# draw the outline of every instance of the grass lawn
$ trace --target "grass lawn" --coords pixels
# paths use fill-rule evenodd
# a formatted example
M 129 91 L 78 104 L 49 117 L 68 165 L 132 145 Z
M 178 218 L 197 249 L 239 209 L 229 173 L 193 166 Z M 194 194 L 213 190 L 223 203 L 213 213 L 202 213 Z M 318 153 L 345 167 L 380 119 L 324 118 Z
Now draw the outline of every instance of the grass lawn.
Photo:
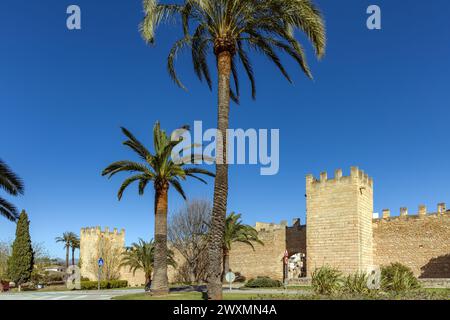
M 310 291 L 312 290 L 312 286 L 293 285 L 285 287 L 288 290 L 306 291 Z M 254 289 L 263 290 L 285 290 L 284 287 L 275 288 L 273 287 L 264 287 L 252 288 L 243 286 L 238 289 L 242 291 L 245 290 L 256 290 Z
M 146 293 L 143 293 L 127 295 L 114 297 L 113 300 L 203 300 L 203 294 L 200 292 L 182 292 L 178 293 L 172 293 L 166 296 L 152 296 Z M 268 300 L 273 299 L 273 295 L 260 294 L 238 293 L 224 293 L 224 300 Z M 280 294 L 279 296 L 281 297 L 284 295 Z
M 323 296 L 317 295 L 312 292 L 306 294 L 266 293 L 232 293 L 224 292 L 224 300 L 315 300 L 326 299 L 349 300 L 380 300 L 378 299 L 388 300 L 450 300 L 450 289 L 423 289 L 419 291 L 415 291 L 403 294 L 386 294 L 359 296 L 344 295 L 328 296 Z M 114 297 L 113 300 L 202 300 L 204 295 L 200 292 L 179 292 L 177 293 L 172 293 L 166 296 L 152 296 L 146 293 L 133 294 Z

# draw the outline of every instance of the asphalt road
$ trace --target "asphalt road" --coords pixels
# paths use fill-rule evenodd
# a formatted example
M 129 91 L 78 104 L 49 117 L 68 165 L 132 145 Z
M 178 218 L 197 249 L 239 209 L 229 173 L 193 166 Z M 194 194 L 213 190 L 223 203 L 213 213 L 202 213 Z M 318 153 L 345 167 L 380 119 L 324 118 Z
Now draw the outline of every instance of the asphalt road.
M 70 291 L 48 292 L 32 292 L 10 293 L 0 293 L 0 300 L 109 300 L 114 297 L 122 295 L 140 293 L 145 291 L 142 289 L 126 289 L 124 290 L 103 290 L 99 291 L 95 290 L 83 291 Z

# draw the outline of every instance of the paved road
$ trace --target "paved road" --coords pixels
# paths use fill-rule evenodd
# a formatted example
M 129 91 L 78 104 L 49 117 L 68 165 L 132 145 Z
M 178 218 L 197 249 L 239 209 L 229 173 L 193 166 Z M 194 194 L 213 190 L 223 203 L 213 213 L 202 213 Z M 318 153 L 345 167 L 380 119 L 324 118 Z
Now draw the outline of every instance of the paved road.
M 49 292 L 32 292 L 10 293 L 0 293 L 0 300 L 109 300 L 113 297 L 122 295 L 140 293 L 145 291 L 142 289 L 127 289 L 125 290 L 103 290 L 99 291 L 95 290 L 85 291 L 71 291 Z

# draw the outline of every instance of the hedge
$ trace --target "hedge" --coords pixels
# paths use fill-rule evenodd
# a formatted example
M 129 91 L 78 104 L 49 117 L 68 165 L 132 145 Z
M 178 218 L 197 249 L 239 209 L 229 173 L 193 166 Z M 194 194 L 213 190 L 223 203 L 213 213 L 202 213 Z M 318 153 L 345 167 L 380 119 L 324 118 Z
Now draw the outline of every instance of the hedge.
M 111 280 L 109 281 L 100 281 L 100 288 L 103 289 L 108 289 L 121 288 L 128 287 L 128 281 L 124 280 Z M 93 290 L 98 289 L 98 281 L 81 281 L 81 289 L 84 290 Z
M 245 285 L 245 287 L 254 288 L 263 288 L 280 287 L 283 285 L 282 284 L 279 280 L 275 280 L 268 277 L 258 277 L 255 279 L 250 279 Z

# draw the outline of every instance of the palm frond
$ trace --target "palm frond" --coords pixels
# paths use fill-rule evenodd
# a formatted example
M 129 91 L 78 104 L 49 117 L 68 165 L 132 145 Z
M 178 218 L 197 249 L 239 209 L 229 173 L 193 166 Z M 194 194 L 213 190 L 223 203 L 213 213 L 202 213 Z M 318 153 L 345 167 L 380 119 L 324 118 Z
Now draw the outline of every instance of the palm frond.
M 324 19 L 321 12 L 312 0 L 269 0 L 261 1 L 239 0 L 184 0 L 178 5 L 165 5 L 159 4 L 154 0 L 145 0 L 144 5 L 145 18 L 141 25 L 141 31 L 146 41 L 153 42 L 156 27 L 162 22 L 169 21 L 180 22 L 183 38 L 175 42 L 168 56 L 168 72 L 173 81 L 180 87 L 185 89 L 176 72 L 174 62 L 178 54 L 188 46 L 191 50 L 193 69 L 200 81 L 206 80 L 208 87 L 212 88 L 212 83 L 208 63 L 208 55 L 217 53 L 214 48 L 217 43 L 226 44 L 230 53 L 233 57 L 232 70 L 232 75 L 234 82 L 234 89 L 230 91 L 230 97 L 234 102 L 239 103 L 240 92 L 238 69 L 234 57 L 236 53 L 250 82 L 252 98 L 256 96 L 255 80 L 252 67 L 247 53 L 243 46 L 244 42 L 252 49 L 268 58 L 272 61 L 287 80 L 291 83 L 291 79 L 278 55 L 278 51 L 282 51 L 295 60 L 307 76 L 312 79 L 312 73 L 309 68 L 304 50 L 295 36 L 297 30 L 303 33 L 314 48 L 316 57 L 320 59 L 324 56 L 326 47 L 326 31 Z
M 0 197 L 0 214 L 9 220 L 14 222 L 18 219 L 19 215 L 17 208 L 13 205 L 4 199 Z
M 24 193 L 24 186 L 23 182 L 18 175 L 13 172 L 7 164 L 0 159 L 0 188 L 4 189 L 8 193 L 14 196 Z

